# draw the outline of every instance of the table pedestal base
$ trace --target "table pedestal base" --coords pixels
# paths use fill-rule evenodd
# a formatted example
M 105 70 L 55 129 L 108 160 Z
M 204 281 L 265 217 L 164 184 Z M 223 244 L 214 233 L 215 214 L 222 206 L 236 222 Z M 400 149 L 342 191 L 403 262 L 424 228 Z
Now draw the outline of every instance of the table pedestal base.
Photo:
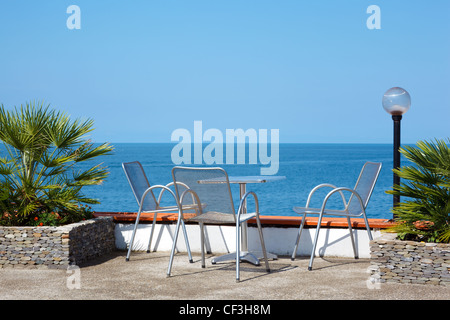
M 250 252 L 246 251 L 242 251 L 241 253 L 240 251 L 240 260 L 244 262 L 248 262 L 256 266 L 260 266 L 260 259 L 264 259 L 264 256 L 262 251 L 254 251 Z M 226 254 L 218 257 L 214 257 L 212 260 L 212 264 L 216 264 L 217 262 L 234 261 L 236 260 L 236 253 L 229 253 L 231 254 Z M 271 253 L 267 253 L 267 258 L 276 260 L 277 259 L 277 255 Z

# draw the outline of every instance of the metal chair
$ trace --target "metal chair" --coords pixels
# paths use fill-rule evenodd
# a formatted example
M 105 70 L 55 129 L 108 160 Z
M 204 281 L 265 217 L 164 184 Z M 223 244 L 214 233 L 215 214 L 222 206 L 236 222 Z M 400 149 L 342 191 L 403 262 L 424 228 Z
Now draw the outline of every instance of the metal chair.
M 248 192 L 241 198 L 237 215 L 234 206 L 228 176 L 225 170 L 221 168 L 200 168 L 174 167 L 172 171 L 176 194 L 182 207 L 177 223 L 174 242 L 171 253 L 167 276 L 170 276 L 173 260 L 175 247 L 180 226 L 184 221 L 196 222 L 200 225 L 201 243 L 201 256 L 202 267 L 205 268 L 205 239 L 204 224 L 225 225 L 236 225 L 236 281 L 240 281 L 240 242 L 241 224 L 252 218 L 256 218 L 257 225 L 262 249 L 265 262 L 266 271 L 270 272 L 259 215 L 258 198 L 254 192 Z M 255 203 L 255 212 L 251 213 L 244 213 L 244 204 L 250 194 L 253 198 Z M 186 206 L 193 204 L 196 206 L 195 210 L 186 210 Z M 189 188 L 181 191 L 180 184 L 186 185 Z
M 370 240 L 373 240 L 365 211 L 369 201 L 380 172 L 382 163 L 366 162 L 361 171 L 354 189 L 342 187 L 337 188 L 336 186 L 329 184 L 321 184 L 312 189 L 307 199 L 306 207 L 294 207 L 293 209 L 295 212 L 303 215 L 301 223 L 292 255 L 291 260 L 295 259 L 301 235 L 305 222 L 307 214 L 318 214 L 319 218 L 317 224 L 315 236 L 309 264 L 308 270 L 312 270 L 312 266 L 315 254 L 319 233 L 321 222 L 324 215 L 339 216 L 345 216 L 347 219 L 352 244 L 355 257 L 357 260 L 358 256 L 356 248 L 351 225 L 350 217 L 363 217 Z M 324 198 L 321 208 L 310 208 L 309 205 L 314 192 L 323 187 L 328 187 L 333 188 Z M 329 199 L 334 193 L 339 193 L 342 199 L 344 208 L 343 210 L 337 210 L 325 209 Z M 344 194 L 344 192 L 350 192 L 351 195 L 347 204 Z
M 158 212 L 165 212 L 176 211 L 180 212 L 180 206 L 178 202 L 178 199 L 174 193 L 169 187 L 173 185 L 173 182 L 166 185 L 158 185 L 150 186 L 146 175 L 140 162 L 134 161 L 135 162 L 122 163 L 123 169 L 139 206 L 139 210 L 136 219 L 126 258 L 126 261 L 129 261 L 136 233 L 140 218 L 142 212 L 149 213 L 154 213 L 152 228 L 147 249 L 147 253 L 150 253 L 151 244 L 155 227 Z M 164 191 L 169 192 L 173 197 L 176 205 L 163 207 L 159 206 Z M 190 263 L 193 262 L 184 222 L 182 224 L 187 249 Z M 152 191 L 156 189 L 161 189 L 158 199 L 157 199 Z

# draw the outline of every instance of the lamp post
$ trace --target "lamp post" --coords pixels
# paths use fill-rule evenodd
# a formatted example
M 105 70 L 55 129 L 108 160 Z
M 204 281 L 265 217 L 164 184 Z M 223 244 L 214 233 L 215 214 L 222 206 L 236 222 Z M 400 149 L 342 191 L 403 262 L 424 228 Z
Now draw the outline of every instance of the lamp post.
M 405 90 L 399 87 L 394 87 L 385 92 L 382 102 L 384 110 L 393 116 L 392 117 L 394 124 L 393 156 L 394 163 L 393 164 L 394 169 L 400 168 L 400 123 L 403 114 L 409 110 L 411 103 L 411 99 L 409 93 Z M 394 185 L 400 185 L 400 178 L 394 171 L 393 181 Z M 400 196 L 394 195 L 393 201 L 395 207 L 400 201 Z

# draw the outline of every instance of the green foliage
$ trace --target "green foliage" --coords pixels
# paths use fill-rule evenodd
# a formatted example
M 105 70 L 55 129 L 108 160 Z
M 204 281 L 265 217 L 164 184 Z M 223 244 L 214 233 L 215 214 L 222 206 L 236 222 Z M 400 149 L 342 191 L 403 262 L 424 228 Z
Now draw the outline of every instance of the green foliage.
M 71 212 L 53 212 L 55 211 L 49 212 L 43 212 L 36 215 L 34 217 L 32 220 L 32 225 L 37 226 L 55 226 L 68 224 L 76 222 L 83 220 L 91 219 L 93 217 L 93 213 L 92 208 L 87 205 L 83 205 L 85 206 L 80 206 Z
M 54 225 L 75 222 L 84 219 L 89 215 L 81 204 L 96 204 L 98 200 L 87 197 L 81 192 L 83 187 L 101 183 L 108 175 L 107 169 L 99 164 L 90 166 L 88 161 L 103 155 L 111 154 L 113 148 L 107 143 L 96 146 L 84 138 L 93 128 L 93 120 L 79 120 L 71 121 L 66 114 L 52 110 L 40 103 L 32 102 L 11 111 L 0 105 L 0 139 L 3 143 L 6 153 L 0 155 L 0 225 L 36 225 L 37 221 L 41 223 Z M 60 219 L 52 219 L 51 213 L 57 213 Z
M 393 229 L 404 239 L 411 239 L 432 242 L 450 242 L 450 149 L 445 140 L 437 140 L 433 142 L 419 141 L 415 147 L 409 146 L 400 149 L 400 152 L 414 165 L 404 166 L 394 172 L 403 180 L 400 185 L 394 185 L 393 189 L 386 193 L 399 195 L 408 199 L 392 209 L 398 223 Z

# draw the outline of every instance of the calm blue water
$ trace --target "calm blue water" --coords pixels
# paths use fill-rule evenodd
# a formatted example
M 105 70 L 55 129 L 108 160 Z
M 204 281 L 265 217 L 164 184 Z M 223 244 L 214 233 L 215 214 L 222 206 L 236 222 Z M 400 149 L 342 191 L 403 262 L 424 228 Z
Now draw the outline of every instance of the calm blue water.
M 388 144 L 280 144 L 280 163 L 277 175 L 286 176 L 286 180 L 261 184 L 252 184 L 247 186 L 247 191 L 255 191 L 259 198 L 261 215 L 297 216 L 292 210 L 293 206 L 304 206 L 310 190 L 318 184 L 327 182 L 338 186 L 353 187 L 363 164 L 367 161 L 383 162 L 383 166 L 380 176 L 367 209 L 369 218 L 391 218 L 392 197 L 384 192 L 392 187 L 392 145 Z M 109 167 L 110 175 L 106 181 L 100 186 L 85 187 L 85 193 L 100 200 L 102 204 L 93 206 L 95 211 L 137 211 L 138 207 L 121 166 L 121 162 L 128 162 L 137 160 L 141 162 L 151 184 L 168 184 L 171 180 L 171 170 L 174 165 L 171 160 L 171 151 L 174 144 L 114 144 L 115 150 L 114 155 L 104 157 L 100 159 Z M 260 175 L 260 165 L 221 165 L 231 175 Z M 318 201 L 312 202 L 314 206 L 320 206 L 325 193 L 319 194 Z M 232 185 L 235 201 L 238 201 L 238 185 Z

